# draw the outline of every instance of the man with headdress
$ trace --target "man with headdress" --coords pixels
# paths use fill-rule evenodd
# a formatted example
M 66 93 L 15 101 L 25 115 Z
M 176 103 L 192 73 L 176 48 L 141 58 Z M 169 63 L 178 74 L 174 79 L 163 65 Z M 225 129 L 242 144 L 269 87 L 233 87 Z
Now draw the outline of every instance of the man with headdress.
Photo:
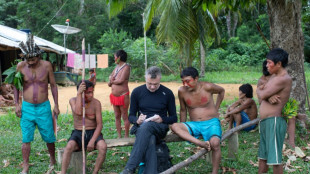
M 53 115 L 59 115 L 58 98 L 58 92 L 51 63 L 41 59 L 42 50 L 34 43 L 33 35 L 29 34 L 26 43 L 21 42 L 19 45 L 22 52 L 21 56 L 25 60 L 19 63 L 18 63 L 16 71 L 21 73 L 23 76 L 23 97 L 22 106 L 19 105 L 19 93 L 16 87 L 14 85 L 14 94 L 16 110 L 15 111 L 17 116 L 21 118 L 20 123 L 22 134 L 22 140 L 23 170 L 21 173 L 28 173 L 29 167 L 29 159 L 31 147 L 30 143 L 33 141 L 35 128 L 37 126 L 43 140 L 47 143 L 47 147 L 50 155 L 50 168 L 55 164 L 55 146 L 54 142 L 56 141 L 53 126 L 53 120 L 50 103 L 48 97 L 48 84 L 49 82 L 54 101 L 54 106 Z

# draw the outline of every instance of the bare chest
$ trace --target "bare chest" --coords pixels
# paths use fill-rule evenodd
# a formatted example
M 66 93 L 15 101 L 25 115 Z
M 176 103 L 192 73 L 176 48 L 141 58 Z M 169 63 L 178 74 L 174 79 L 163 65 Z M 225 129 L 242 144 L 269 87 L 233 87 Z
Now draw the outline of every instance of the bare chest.
M 212 100 L 212 96 L 209 94 L 202 92 L 204 93 L 198 93 L 194 94 L 192 93 L 188 93 L 184 95 L 184 101 L 188 107 L 194 107 L 207 106 L 210 102 Z

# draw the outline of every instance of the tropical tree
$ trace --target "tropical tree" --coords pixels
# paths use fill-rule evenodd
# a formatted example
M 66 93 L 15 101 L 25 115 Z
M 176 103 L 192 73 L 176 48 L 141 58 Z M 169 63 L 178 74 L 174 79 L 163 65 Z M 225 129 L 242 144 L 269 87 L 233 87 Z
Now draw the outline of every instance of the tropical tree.
M 267 0 L 268 13 L 269 17 L 270 27 L 270 40 L 272 48 L 282 48 L 289 53 L 289 57 L 288 72 L 292 76 L 293 82 L 291 94 L 291 97 L 295 99 L 300 103 L 299 112 L 305 113 L 306 96 L 307 92 L 305 80 L 304 67 L 304 39 L 301 24 L 301 20 L 302 0 Z
M 207 6 L 201 6 L 202 1 L 174 0 L 149 0 L 146 8 L 145 9 L 145 19 L 145 24 L 144 29 L 147 30 L 151 26 L 153 18 L 160 15 L 160 21 L 157 27 L 156 35 L 159 43 L 175 43 L 179 46 L 180 53 L 185 56 L 179 56 L 186 62 L 181 66 L 191 66 L 194 58 L 192 52 L 194 48 L 194 44 L 198 39 L 200 43 L 202 55 L 201 60 L 204 60 L 205 58 L 204 54 L 206 46 L 206 41 L 209 36 L 215 37 L 216 35 L 219 39 L 219 34 L 216 25 L 215 21 L 211 13 L 208 11 Z M 117 0 L 108 0 L 108 6 L 110 10 L 110 15 L 112 16 L 117 14 L 124 8 L 126 3 L 134 2 L 135 1 L 121 1 L 125 3 L 121 3 Z M 204 66 L 201 67 L 202 71 L 204 76 Z

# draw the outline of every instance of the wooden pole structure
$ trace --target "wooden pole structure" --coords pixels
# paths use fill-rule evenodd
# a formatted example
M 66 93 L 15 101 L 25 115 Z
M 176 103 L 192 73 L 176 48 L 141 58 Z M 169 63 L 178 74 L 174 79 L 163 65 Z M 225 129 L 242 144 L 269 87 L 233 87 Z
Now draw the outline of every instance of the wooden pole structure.
M 191 156 L 185 160 L 173 166 L 165 171 L 159 174 L 170 174 L 175 173 L 175 172 L 183 167 L 187 166 L 192 162 L 197 159 L 198 159 L 205 154 L 209 152 L 204 148 L 197 153 Z M 223 136 L 222 137 L 222 142 L 229 137 L 234 133 L 239 131 L 245 128 L 258 123 L 260 120 L 260 118 L 257 118 L 253 120 L 244 124 L 238 126 L 229 130 L 230 131 L 225 132 Z
M 85 137 L 84 139 L 85 135 L 85 95 L 84 90 L 82 94 L 83 110 L 83 118 L 82 135 L 82 147 L 83 163 L 83 174 L 87 173 L 86 172 L 85 170 L 86 168 L 86 163 L 85 150 L 84 146 L 85 148 Z M 82 43 L 82 60 L 83 58 L 82 65 L 83 69 L 82 74 L 82 80 L 84 83 L 85 77 L 85 38 L 83 38 Z

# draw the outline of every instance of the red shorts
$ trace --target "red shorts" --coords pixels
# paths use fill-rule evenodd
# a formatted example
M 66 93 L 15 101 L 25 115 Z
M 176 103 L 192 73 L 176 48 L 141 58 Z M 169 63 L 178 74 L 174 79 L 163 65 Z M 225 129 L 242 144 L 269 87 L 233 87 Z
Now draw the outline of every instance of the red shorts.
M 124 106 L 125 104 L 124 102 L 126 94 L 127 95 L 129 95 L 129 90 L 128 92 L 120 96 L 114 96 L 111 92 L 110 97 L 110 102 L 112 105 L 119 106 Z

